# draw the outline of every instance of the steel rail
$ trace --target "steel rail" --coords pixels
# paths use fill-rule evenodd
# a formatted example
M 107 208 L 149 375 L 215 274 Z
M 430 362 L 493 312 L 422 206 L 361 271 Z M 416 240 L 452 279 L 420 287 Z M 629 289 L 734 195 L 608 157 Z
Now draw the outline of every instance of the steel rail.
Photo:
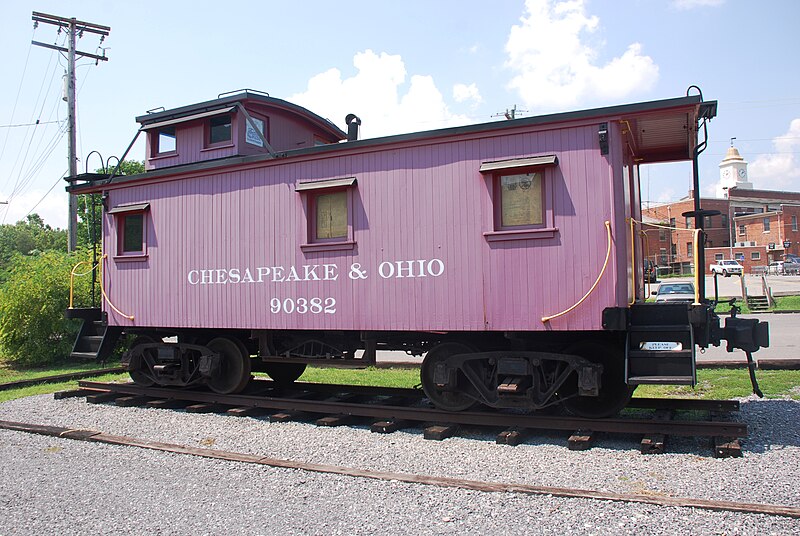
M 114 367 L 81 372 L 68 373 L 59 375 L 54 375 L 22 380 L 14 381 L 0 384 L 0 391 L 27 387 L 43 383 L 57 383 L 66 382 L 108 374 L 122 373 L 126 371 L 121 367 Z
M 796 518 L 800 518 L 800 508 L 791 506 L 681 497 L 657 496 L 649 494 L 631 494 L 569 488 L 538 486 L 516 483 L 491 482 L 403 473 L 396 473 L 271 458 L 257 455 L 144 440 L 131 437 L 112 435 L 96 431 L 4 421 L 0 421 L 0 429 L 10 430 L 61 438 L 141 448 L 152 450 L 230 461 L 353 477 L 464 489 L 486 492 L 513 493 L 529 495 L 549 495 L 561 498 L 572 498 L 648 504 L 671 507 L 694 508 L 716 511 L 726 511 Z
M 493 427 L 508 427 L 572 431 L 579 430 L 590 430 L 594 432 L 633 433 L 658 433 L 676 436 L 709 437 L 719 436 L 735 438 L 748 436 L 746 423 L 718 421 L 666 421 L 651 419 L 621 418 L 607 419 L 588 419 L 566 416 L 516 414 L 491 411 L 450 412 L 422 407 L 412 407 L 317 400 L 236 394 L 232 395 L 223 395 L 207 391 L 138 386 L 134 384 L 107 384 L 96 382 L 80 381 L 79 387 L 128 395 L 147 396 L 237 407 L 252 407 L 312 413 L 339 414 L 361 417 L 398 419 L 417 422 L 430 422 Z

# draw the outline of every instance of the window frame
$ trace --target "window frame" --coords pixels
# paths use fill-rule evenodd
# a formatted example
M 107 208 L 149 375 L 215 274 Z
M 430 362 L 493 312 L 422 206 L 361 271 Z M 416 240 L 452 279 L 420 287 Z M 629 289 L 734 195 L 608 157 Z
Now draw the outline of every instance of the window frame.
M 148 256 L 148 235 L 147 231 L 149 222 L 148 216 L 150 209 L 149 203 L 138 203 L 140 204 L 120 205 L 108 211 L 108 215 L 112 216 L 116 232 L 116 239 L 114 260 L 119 261 L 133 261 L 146 259 Z M 126 219 L 132 216 L 141 216 L 141 220 L 142 247 L 138 250 L 125 251 L 125 243 Z
M 235 122 L 235 115 L 233 111 L 229 111 L 229 112 L 213 115 L 207 118 L 204 122 L 204 149 L 213 149 L 234 146 L 234 134 L 235 130 L 234 126 Z M 230 123 L 230 136 L 227 140 L 223 140 L 215 142 L 211 142 L 212 126 L 212 122 L 228 116 Z
M 754 261 L 759 260 L 761 259 L 760 252 L 758 251 L 755 251 L 751 252 L 751 260 Z
M 559 229 L 555 225 L 554 185 L 556 178 L 556 171 L 558 167 L 558 160 L 556 155 L 537 156 L 482 163 L 479 170 L 487 182 L 487 188 L 489 192 L 491 220 L 490 229 L 482 234 L 488 242 L 514 240 L 541 239 L 554 238 Z M 502 177 L 531 173 L 539 173 L 541 178 L 541 206 L 542 214 L 541 223 L 507 226 L 502 225 Z
M 298 182 L 294 191 L 300 194 L 305 213 L 303 225 L 305 242 L 300 245 L 300 249 L 305 252 L 324 251 L 353 250 L 357 244 L 354 238 L 354 198 L 357 181 L 354 176 L 340 179 L 329 179 L 318 181 L 312 181 Z M 317 224 L 317 201 L 320 196 L 338 193 L 344 192 L 346 196 L 347 220 L 347 231 L 346 236 L 329 238 L 316 238 Z
M 152 130 L 150 135 L 151 137 L 150 141 L 151 145 L 151 158 L 160 158 L 174 156 L 178 154 L 177 147 L 177 129 L 173 124 L 168 126 L 165 126 Z M 172 137 L 174 141 L 174 149 L 166 151 L 161 151 L 161 135 L 166 131 L 172 131 Z

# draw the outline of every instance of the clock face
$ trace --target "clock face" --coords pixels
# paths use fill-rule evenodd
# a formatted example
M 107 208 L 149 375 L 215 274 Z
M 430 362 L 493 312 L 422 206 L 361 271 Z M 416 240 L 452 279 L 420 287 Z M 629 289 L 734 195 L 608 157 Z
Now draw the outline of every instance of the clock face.
M 745 178 L 746 174 L 746 172 L 744 168 L 740 168 L 738 171 L 739 177 L 744 178 Z
M 722 177 L 725 178 L 729 178 L 731 173 L 729 168 L 727 168 L 722 171 Z

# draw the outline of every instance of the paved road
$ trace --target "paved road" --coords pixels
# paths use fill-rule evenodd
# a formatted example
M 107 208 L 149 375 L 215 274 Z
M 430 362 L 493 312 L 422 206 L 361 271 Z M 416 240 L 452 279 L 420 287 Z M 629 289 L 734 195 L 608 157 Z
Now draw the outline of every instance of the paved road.
M 800 331 L 800 313 L 762 313 L 763 314 L 740 315 L 744 318 L 757 318 L 762 321 L 768 322 L 770 327 L 770 346 L 759 350 L 754 356 L 757 359 L 782 360 L 800 360 L 800 345 L 798 335 Z M 714 361 L 746 362 L 746 357 L 743 351 L 737 350 L 731 353 L 726 352 L 724 341 L 722 346 L 709 348 L 706 352 L 697 354 L 698 363 Z M 722 317 L 723 326 L 726 317 Z
M 762 276 L 746 275 L 744 279 L 748 295 L 764 295 L 764 281 L 772 291 L 773 295 L 800 295 L 800 275 L 785 276 L 781 275 L 772 275 L 764 277 L 762 282 Z M 719 292 L 720 297 L 742 297 L 741 277 L 733 276 L 727 278 L 719 276 L 718 280 Z M 660 280 L 650 285 L 652 291 L 656 291 L 661 282 L 694 282 L 694 277 L 679 277 Z M 714 297 L 714 278 L 706 275 L 706 295 L 709 299 Z

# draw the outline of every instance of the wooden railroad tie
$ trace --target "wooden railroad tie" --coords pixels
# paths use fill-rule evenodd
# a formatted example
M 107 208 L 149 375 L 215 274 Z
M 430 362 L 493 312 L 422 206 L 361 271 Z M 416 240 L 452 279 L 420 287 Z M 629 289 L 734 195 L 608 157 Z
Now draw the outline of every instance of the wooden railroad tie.
M 399 419 L 393 420 L 384 420 L 375 422 L 370 426 L 370 431 L 374 433 L 381 433 L 385 434 L 392 433 L 401 429 L 412 427 L 414 425 L 409 421 Z
M 577 430 L 568 438 L 568 449 L 576 451 L 589 450 L 593 445 L 595 434 L 592 430 Z
M 516 446 L 522 443 L 529 435 L 529 430 L 525 429 L 520 429 L 513 427 L 505 430 L 499 433 L 496 438 L 496 444 L 502 444 L 512 446 Z
M 123 396 L 114 400 L 115 405 L 122 407 L 139 407 L 143 406 L 152 399 L 152 397 L 146 396 Z
M 446 424 L 443 425 L 439 424 L 431 425 L 424 428 L 424 439 L 441 441 L 457 434 L 458 430 L 458 425 Z
M 640 444 L 640 452 L 643 454 L 663 454 L 665 451 L 666 436 L 664 434 L 656 433 L 648 434 L 643 437 Z M 667 409 L 658 409 L 654 414 L 654 419 L 661 421 L 666 421 L 671 420 L 674 416 L 674 411 Z
M 175 399 L 155 399 L 145 403 L 145 407 L 149 408 L 160 409 L 183 409 L 191 403 L 190 401 Z
M 721 436 L 715 436 L 712 441 L 712 446 L 715 458 L 743 457 L 741 446 L 738 438 L 725 437 Z M 725 412 L 711 411 L 711 421 L 726 422 L 731 420 L 730 414 Z

